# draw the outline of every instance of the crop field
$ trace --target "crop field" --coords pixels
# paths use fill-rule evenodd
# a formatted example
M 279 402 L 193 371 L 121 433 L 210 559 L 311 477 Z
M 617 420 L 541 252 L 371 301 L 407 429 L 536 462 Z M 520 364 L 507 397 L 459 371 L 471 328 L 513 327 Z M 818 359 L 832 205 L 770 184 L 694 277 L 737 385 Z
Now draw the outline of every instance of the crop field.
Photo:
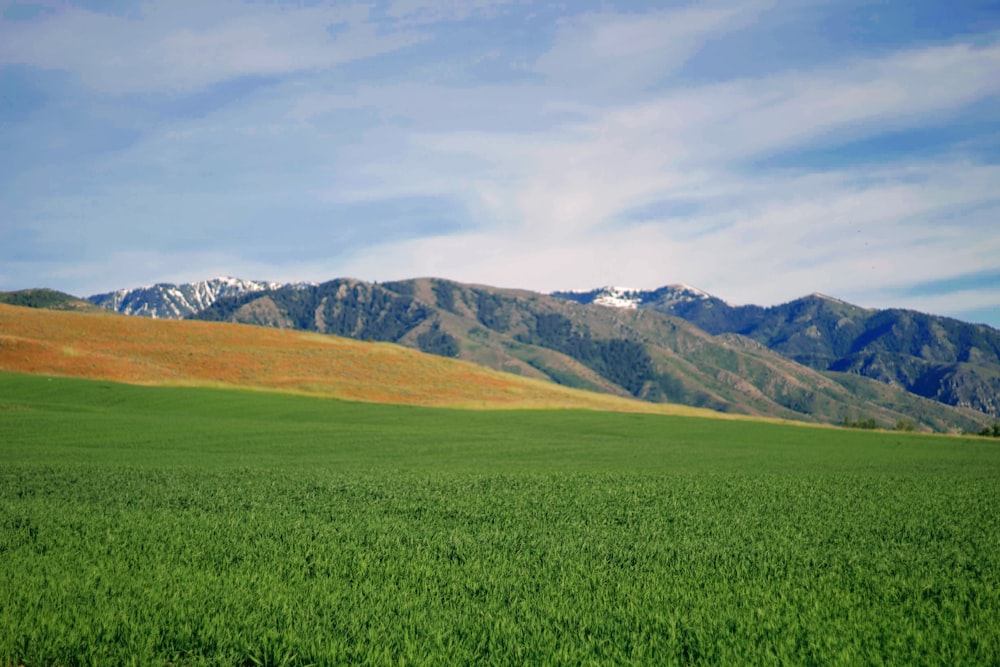
M 110 382 L 0 374 L 0 665 L 666 664 L 1000 664 L 1000 447 L 995 440 L 793 426 L 761 422 L 574 410 L 472 411 L 384 405 L 237 390 L 127 386 Z

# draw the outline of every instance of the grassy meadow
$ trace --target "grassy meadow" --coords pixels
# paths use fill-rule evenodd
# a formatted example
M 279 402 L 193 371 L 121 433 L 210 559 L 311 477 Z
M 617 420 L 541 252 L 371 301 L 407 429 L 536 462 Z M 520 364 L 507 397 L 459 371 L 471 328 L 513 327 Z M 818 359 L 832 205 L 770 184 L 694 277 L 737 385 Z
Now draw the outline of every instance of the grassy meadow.
M 709 414 L 707 410 L 647 402 L 574 389 L 539 380 L 498 372 L 467 362 L 425 354 L 394 344 L 365 342 L 334 336 L 256 326 L 212 322 L 157 320 L 106 313 L 53 311 L 0 304 L 0 372 L 98 379 L 150 385 L 241 387 L 380 403 L 472 408 L 541 408 L 564 407 L 680 414 Z
M 239 390 L 131 386 L 109 382 L 0 374 L 0 665 L 685 664 L 999 664 L 1000 658 L 1000 448 L 994 440 L 793 426 L 761 422 L 574 410 L 462 410 L 384 405 Z

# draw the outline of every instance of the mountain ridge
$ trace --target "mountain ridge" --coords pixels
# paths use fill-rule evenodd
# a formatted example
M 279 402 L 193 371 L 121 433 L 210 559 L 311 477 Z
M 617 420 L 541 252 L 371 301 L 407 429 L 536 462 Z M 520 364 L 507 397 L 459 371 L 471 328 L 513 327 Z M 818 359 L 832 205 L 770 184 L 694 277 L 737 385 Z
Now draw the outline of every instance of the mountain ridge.
M 181 319 L 197 313 L 209 307 L 219 298 L 238 296 L 248 293 L 265 291 L 291 285 L 306 285 L 310 283 L 282 283 L 266 281 L 248 280 L 226 276 L 220 276 L 207 280 L 181 284 L 167 283 L 158 283 L 130 289 L 123 289 L 87 297 L 88 301 L 98 306 L 124 314 L 167 319 Z
M 84 299 L 59 291 L 46 288 L 32 288 L 8 292 L 0 292 L 0 303 L 17 306 L 40 309 L 87 311 L 99 311 L 100 307 Z
M 554 297 L 574 301 L 585 305 L 592 304 L 614 307 L 633 308 L 645 307 L 653 303 L 673 303 L 717 298 L 702 290 L 682 283 L 676 283 L 649 290 L 617 286 L 606 286 L 584 291 L 557 291 L 549 294 Z
M 228 278 L 228 290 L 202 288 L 204 307 L 185 316 L 242 322 L 331 333 L 363 339 L 392 341 L 441 356 L 456 356 L 498 369 L 589 389 L 657 401 L 676 401 L 720 410 L 809 419 L 819 410 L 821 420 L 858 419 L 847 406 L 850 402 L 827 383 L 859 390 L 844 374 L 871 378 L 924 398 L 994 416 L 1000 413 L 995 386 L 1000 388 L 1000 346 L 981 345 L 961 359 L 904 356 L 885 343 L 886 334 L 869 333 L 865 344 L 856 344 L 865 328 L 857 323 L 889 311 L 869 310 L 817 292 L 778 306 L 734 306 L 702 290 L 678 283 L 651 290 L 611 287 L 551 294 L 469 285 L 433 278 L 373 283 L 344 278 L 324 283 L 268 283 Z M 132 295 L 132 312 L 176 318 L 179 308 L 153 307 L 141 310 L 142 290 Z M 876 388 L 861 392 L 897 406 L 905 404 Z M 98 294 L 89 301 L 114 306 L 122 313 L 129 299 L 107 300 Z M 917 420 L 934 428 L 947 428 L 941 415 Z M 943 319 L 918 313 L 924 330 Z M 784 364 L 778 356 L 817 373 L 811 376 Z M 968 327 L 989 327 L 959 323 L 955 335 L 968 338 Z M 844 357 L 842 346 L 856 343 L 854 358 Z M 185 286 L 161 285 L 159 292 L 182 291 Z M 724 364 L 717 361 L 734 353 L 739 357 Z M 882 417 L 884 423 L 900 410 L 891 410 Z M 928 411 L 911 404 L 907 411 Z M 575 310 L 552 304 L 575 304 Z M 836 400 L 823 393 L 838 393 Z
M 144 385 L 229 387 L 335 398 L 342 400 L 471 409 L 582 409 L 705 416 L 710 413 L 681 406 L 657 405 L 521 378 L 472 364 L 435 357 L 396 345 L 371 343 L 298 331 L 205 322 L 118 316 L 107 311 L 82 312 L 0 304 L 0 372 L 82 378 Z
M 647 308 L 610 308 L 575 302 L 529 291 L 470 285 L 432 278 L 380 283 L 337 279 L 306 288 L 287 288 L 221 299 L 194 318 L 294 328 L 357 338 L 393 342 L 443 356 L 454 356 L 493 368 L 573 386 L 657 402 L 674 402 L 718 411 L 832 423 L 873 415 L 884 427 L 910 419 L 936 430 L 966 429 L 986 422 L 985 415 L 952 409 L 893 388 L 874 387 L 857 401 L 837 379 L 837 374 L 821 374 L 741 337 L 714 337 L 686 320 Z
M 679 302 L 655 309 L 683 318 L 712 334 L 735 333 L 751 338 L 786 357 L 816 370 L 848 373 L 871 378 L 946 404 L 972 408 L 1000 418 L 1000 331 L 990 326 L 900 308 L 880 309 L 864 308 L 833 297 L 816 293 L 774 306 L 732 306 L 720 300 Z

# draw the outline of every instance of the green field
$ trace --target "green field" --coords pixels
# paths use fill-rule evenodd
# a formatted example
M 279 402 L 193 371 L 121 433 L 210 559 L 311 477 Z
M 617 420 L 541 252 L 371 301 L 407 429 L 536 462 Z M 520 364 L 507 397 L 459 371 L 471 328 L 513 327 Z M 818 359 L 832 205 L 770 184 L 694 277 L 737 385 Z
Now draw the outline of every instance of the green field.
M 520 664 L 1000 664 L 1000 443 L 989 440 L 690 418 L 576 411 L 456 411 L 360 404 L 242 391 L 136 387 L 106 383 L 0 374 L 0 665 Z

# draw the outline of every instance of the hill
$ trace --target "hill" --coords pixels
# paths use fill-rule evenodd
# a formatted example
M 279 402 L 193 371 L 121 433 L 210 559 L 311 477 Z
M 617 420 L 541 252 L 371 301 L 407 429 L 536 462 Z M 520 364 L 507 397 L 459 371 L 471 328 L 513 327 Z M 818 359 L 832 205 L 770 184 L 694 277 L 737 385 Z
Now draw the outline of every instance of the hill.
M 886 428 L 907 420 L 934 430 L 976 430 L 989 420 L 981 413 L 951 408 L 895 388 L 871 386 L 860 392 L 839 382 L 837 374 L 824 374 L 794 362 L 743 336 L 714 336 L 680 318 L 646 308 L 624 309 L 587 305 L 527 291 L 508 290 L 428 278 L 377 284 L 342 278 L 318 285 L 286 287 L 221 299 L 194 317 L 205 320 L 237 322 L 311 331 L 368 340 L 390 341 L 442 356 L 456 357 L 492 368 L 576 387 L 657 402 L 672 402 L 724 412 L 832 423 L 870 418 Z
M 870 378 L 949 405 L 973 409 L 1000 418 L 1000 331 L 991 327 L 903 309 L 869 310 L 822 294 L 813 294 L 781 305 L 765 308 L 758 306 L 732 306 L 717 298 L 680 300 L 643 303 L 639 306 L 683 318 L 711 334 L 735 333 L 755 340 L 786 357 L 816 370 L 841 372 Z
M 16 306 L 56 310 L 67 310 L 97 312 L 101 310 L 97 305 L 69 294 L 45 288 L 36 288 L 6 292 L 0 292 L 0 303 Z
M 197 313 L 213 304 L 218 298 L 240 296 L 244 294 L 282 287 L 281 283 L 239 279 L 230 277 L 219 277 L 208 280 L 182 284 L 162 283 L 131 289 L 123 289 L 88 297 L 88 301 L 102 308 L 130 315 L 168 319 L 180 319 Z
M 0 371 L 38 375 L 42 374 L 156 385 L 221 385 L 319 395 L 359 401 L 436 406 L 491 408 L 583 408 L 624 411 L 695 414 L 699 411 L 679 406 L 655 405 L 608 395 L 596 394 L 494 371 L 470 363 L 424 354 L 395 345 L 363 342 L 311 333 L 219 323 L 122 317 L 107 313 L 75 313 L 0 305 Z

